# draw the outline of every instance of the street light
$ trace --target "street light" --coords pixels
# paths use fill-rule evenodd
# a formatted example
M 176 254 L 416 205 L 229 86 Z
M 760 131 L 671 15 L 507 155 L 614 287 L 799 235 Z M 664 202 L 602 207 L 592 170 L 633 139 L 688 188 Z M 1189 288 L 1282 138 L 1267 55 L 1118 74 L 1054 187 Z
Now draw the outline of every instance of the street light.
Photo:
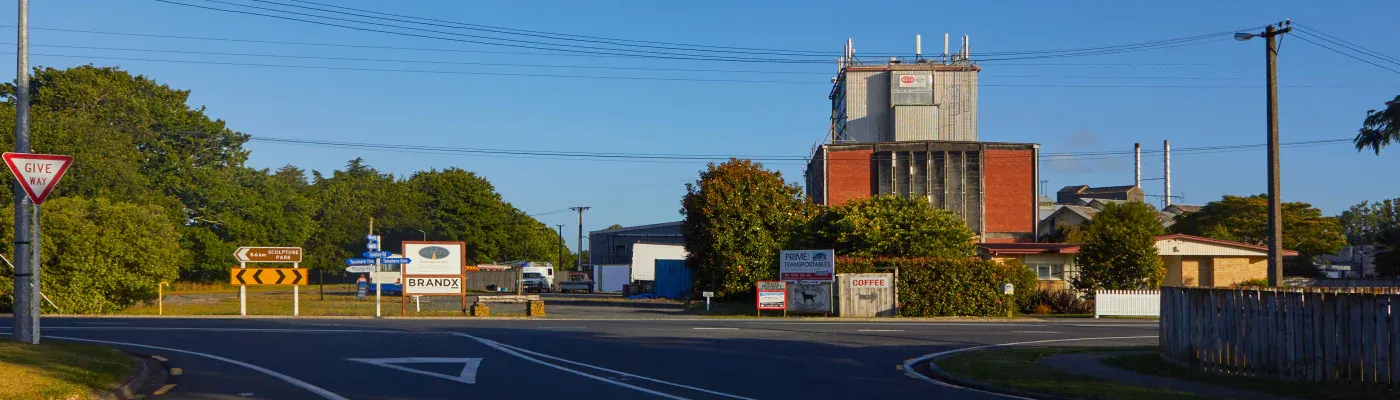
M 421 233 L 422 235 L 422 240 L 425 241 L 427 240 L 427 236 L 425 231 L 417 229 L 414 229 L 417 231 Z
M 1268 216 L 1268 238 L 1267 275 L 1269 286 L 1280 287 L 1283 277 L 1282 258 L 1282 227 L 1280 183 L 1280 161 L 1278 122 L 1277 69 L 1276 65 L 1278 49 L 1275 37 L 1291 31 L 1291 21 L 1286 20 L 1275 25 L 1268 25 L 1263 32 L 1258 34 L 1244 33 L 1235 33 L 1234 38 L 1240 41 L 1247 41 L 1257 36 L 1266 39 L 1267 142 Z

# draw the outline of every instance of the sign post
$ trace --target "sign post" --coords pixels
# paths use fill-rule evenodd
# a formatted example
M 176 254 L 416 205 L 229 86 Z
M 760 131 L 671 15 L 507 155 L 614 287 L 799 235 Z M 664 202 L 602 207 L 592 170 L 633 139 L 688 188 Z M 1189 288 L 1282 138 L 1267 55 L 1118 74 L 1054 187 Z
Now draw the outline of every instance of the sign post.
M 407 296 L 460 296 L 463 312 L 466 312 L 465 273 L 465 242 L 429 241 L 404 241 L 402 247 L 403 258 L 384 258 L 384 262 L 402 265 L 403 293 L 401 300 L 401 315 L 407 315 Z
M 303 270 L 299 269 L 299 263 L 302 259 L 302 249 L 298 247 L 249 247 L 245 246 L 237 249 L 234 254 L 235 258 L 240 262 L 239 270 L 231 271 L 230 283 L 239 285 L 240 316 L 246 316 L 247 298 L 246 286 L 250 284 L 257 285 L 293 285 L 294 297 L 293 316 L 299 316 L 299 286 L 305 284 L 309 277 Z M 291 263 L 293 267 L 289 273 L 284 269 L 256 269 L 251 272 L 247 269 L 247 263 Z
M 74 159 L 69 155 L 29 154 L 28 129 L 27 7 L 27 2 L 21 2 L 20 21 L 20 40 L 21 44 L 18 89 L 26 92 L 22 95 L 17 93 L 16 118 L 16 153 L 3 153 L 3 159 L 17 181 L 15 192 L 15 228 L 14 241 L 17 265 L 14 269 L 14 338 L 18 341 L 33 344 L 39 344 L 40 303 L 42 296 L 40 273 L 40 206 L 62 177 Z
M 835 282 L 834 249 L 818 249 L 816 250 L 781 250 L 780 255 L 780 280 L 788 282 L 792 298 L 801 300 L 790 305 L 793 311 L 800 313 L 821 313 L 828 316 L 834 311 L 835 295 Z
M 714 295 L 714 291 L 706 291 L 702 292 L 703 296 L 706 300 L 706 311 L 709 312 L 710 310 L 711 299 Z
M 382 269 L 377 257 L 374 261 L 374 266 L 375 276 L 381 279 L 375 279 L 376 292 L 375 305 L 375 318 L 382 318 L 382 306 L 381 301 L 382 291 Z M 371 218 L 371 234 L 367 235 L 367 250 L 372 251 L 378 251 L 380 248 L 380 236 L 372 234 L 372 229 L 373 223 Z

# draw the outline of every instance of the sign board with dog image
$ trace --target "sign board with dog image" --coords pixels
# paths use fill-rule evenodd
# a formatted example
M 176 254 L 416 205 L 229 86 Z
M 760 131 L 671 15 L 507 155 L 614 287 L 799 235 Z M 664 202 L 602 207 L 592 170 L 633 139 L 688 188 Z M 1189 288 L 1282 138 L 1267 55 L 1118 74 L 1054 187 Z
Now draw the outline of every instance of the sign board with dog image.
M 788 290 L 788 298 L 791 299 L 788 308 L 788 312 L 801 313 L 825 314 L 833 312 L 831 305 L 832 299 L 831 282 L 809 281 L 798 281 L 787 284 Z
M 822 281 L 829 282 L 834 280 L 834 250 L 827 249 L 825 250 L 782 250 L 780 254 L 780 279 L 784 281 Z
M 778 281 L 759 281 L 757 284 L 757 310 L 786 310 L 788 305 L 786 282 Z

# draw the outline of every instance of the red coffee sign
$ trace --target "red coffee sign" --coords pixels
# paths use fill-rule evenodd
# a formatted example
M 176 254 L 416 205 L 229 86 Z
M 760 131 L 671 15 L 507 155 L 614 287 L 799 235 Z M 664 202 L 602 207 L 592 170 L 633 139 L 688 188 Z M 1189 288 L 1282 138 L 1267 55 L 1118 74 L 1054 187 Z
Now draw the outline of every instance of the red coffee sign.
M 891 283 L 889 277 L 864 277 L 860 278 L 853 278 L 850 282 L 850 286 L 853 288 L 889 288 Z

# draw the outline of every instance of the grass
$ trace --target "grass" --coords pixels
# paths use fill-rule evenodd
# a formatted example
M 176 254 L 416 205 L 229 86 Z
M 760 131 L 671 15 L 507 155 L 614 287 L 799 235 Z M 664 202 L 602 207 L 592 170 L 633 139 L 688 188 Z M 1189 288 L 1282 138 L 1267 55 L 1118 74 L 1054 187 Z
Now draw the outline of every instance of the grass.
M 936 360 L 937 365 L 944 372 L 957 377 L 1026 392 L 1047 394 L 1072 398 L 1097 399 L 1120 399 L 1127 398 L 1136 400 L 1201 399 L 1201 397 L 1186 393 L 1120 384 L 1062 372 L 1040 364 L 1035 360 L 1049 355 L 1073 352 L 1119 350 L 1123 348 L 1016 348 L 966 352 Z
M 1160 376 L 1232 388 L 1255 391 L 1296 398 L 1311 399 L 1396 399 L 1396 395 L 1375 387 L 1298 382 L 1256 377 L 1228 376 L 1180 367 L 1167 362 L 1155 354 L 1138 354 L 1109 357 L 1103 360 L 1105 364 L 1142 374 Z
M 0 344 L 0 380 L 0 399 L 58 399 L 91 398 L 94 392 L 113 389 L 130 375 L 134 367 L 130 358 L 121 352 L 105 347 L 65 343 L 46 343 L 38 345 L 30 345 L 3 339 Z
M 302 293 L 300 300 L 300 316 L 372 316 L 376 313 L 372 293 L 362 302 L 352 294 L 328 293 L 322 301 L 319 294 Z M 164 307 L 164 315 L 239 315 L 239 302 L 236 295 L 216 298 L 199 298 L 175 302 L 168 295 Z M 247 311 L 248 315 L 292 315 L 293 300 L 291 294 L 252 293 L 248 296 Z M 433 297 L 422 312 L 415 312 L 410 298 L 409 316 L 462 316 L 459 299 L 451 297 Z M 382 314 L 388 316 L 400 316 L 400 296 L 386 296 L 382 300 Z M 128 315 L 157 315 L 159 310 L 156 304 L 144 304 L 125 309 L 118 313 Z

